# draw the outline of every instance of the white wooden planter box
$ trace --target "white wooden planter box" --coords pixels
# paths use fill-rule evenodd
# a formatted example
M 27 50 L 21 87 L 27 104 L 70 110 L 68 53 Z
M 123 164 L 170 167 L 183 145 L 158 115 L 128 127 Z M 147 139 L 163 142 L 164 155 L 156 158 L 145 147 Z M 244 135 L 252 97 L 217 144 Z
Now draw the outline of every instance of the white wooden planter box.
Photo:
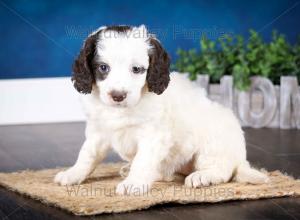
M 242 125 L 246 127 L 251 127 L 258 128 L 267 127 L 287 129 L 296 128 L 300 129 L 300 88 L 296 77 L 288 76 L 281 77 L 281 81 L 280 86 L 271 84 L 273 83 L 269 79 L 262 77 L 251 77 L 251 86 L 250 90 L 246 92 L 235 89 L 233 85 L 233 80 L 232 76 L 223 76 L 221 80 L 220 84 L 209 84 L 209 77 L 206 75 L 198 75 L 196 83 L 207 90 L 209 98 L 231 108 L 238 117 Z

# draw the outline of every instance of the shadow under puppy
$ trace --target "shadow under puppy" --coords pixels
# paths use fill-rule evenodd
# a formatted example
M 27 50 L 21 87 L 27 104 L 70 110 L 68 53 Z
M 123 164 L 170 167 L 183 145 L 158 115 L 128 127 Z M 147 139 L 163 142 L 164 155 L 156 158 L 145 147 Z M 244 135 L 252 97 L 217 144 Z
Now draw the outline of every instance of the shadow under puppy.
M 78 184 L 85 180 L 93 171 L 98 163 L 105 157 L 108 151 L 112 148 L 125 160 L 131 162 L 129 174 L 117 187 L 117 194 L 130 194 L 139 190 L 143 193 L 156 181 L 163 180 L 171 180 L 174 172 L 186 174 L 185 185 L 189 187 L 198 187 L 227 182 L 232 180 L 240 182 L 263 183 L 268 181 L 268 176 L 250 167 L 246 157 L 245 141 L 242 129 L 232 111 L 207 98 L 204 90 L 193 84 L 183 75 L 169 72 L 170 58 L 160 43 L 143 25 L 139 27 L 118 26 L 101 27 L 87 38 L 73 66 L 73 75 L 72 79 L 75 87 L 82 94 L 82 101 L 87 116 L 86 133 L 86 139 L 81 149 L 77 160 L 74 166 L 57 174 L 54 181 L 62 185 Z

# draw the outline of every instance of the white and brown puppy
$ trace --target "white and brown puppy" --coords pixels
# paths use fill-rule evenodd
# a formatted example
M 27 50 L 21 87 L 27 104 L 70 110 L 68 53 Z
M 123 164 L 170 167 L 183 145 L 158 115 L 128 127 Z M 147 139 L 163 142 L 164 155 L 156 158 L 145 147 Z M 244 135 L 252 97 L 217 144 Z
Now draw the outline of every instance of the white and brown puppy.
M 65 185 L 78 184 L 85 180 L 95 167 L 106 155 L 111 147 L 125 160 L 131 162 L 129 174 L 117 187 L 117 194 L 129 194 L 138 190 L 144 190 L 151 186 L 154 181 L 163 180 L 169 180 L 176 171 L 186 174 L 185 185 L 191 187 L 197 187 L 227 182 L 232 179 L 239 182 L 262 183 L 269 179 L 266 175 L 250 167 L 246 157 L 245 139 L 238 121 L 231 110 L 209 100 L 202 89 L 197 87 L 182 75 L 169 72 L 170 59 L 158 40 L 147 31 L 144 25 L 139 27 L 119 26 L 101 27 L 87 38 L 81 51 L 73 66 L 73 80 L 75 88 L 81 93 L 88 94 L 83 96 L 83 101 L 87 116 L 86 139 L 81 149 L 77 160 L 74 166 L 56 175 L 55 182 Z

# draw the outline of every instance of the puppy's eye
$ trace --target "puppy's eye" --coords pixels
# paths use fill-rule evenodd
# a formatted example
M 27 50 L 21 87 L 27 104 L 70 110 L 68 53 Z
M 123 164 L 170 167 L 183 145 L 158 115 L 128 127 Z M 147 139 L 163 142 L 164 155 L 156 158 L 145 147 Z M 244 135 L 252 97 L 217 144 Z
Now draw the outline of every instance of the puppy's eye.
M 110 67 L 106 64 L 100 64 L 100 65 L 99 69 L 101 73 L 108 73 L 110 71 Z
M 143 73 L 145 72 L 145 69 L 142 67 L 137 66 L 133 66 L 132 68 L 132 72 L 136 74 Z

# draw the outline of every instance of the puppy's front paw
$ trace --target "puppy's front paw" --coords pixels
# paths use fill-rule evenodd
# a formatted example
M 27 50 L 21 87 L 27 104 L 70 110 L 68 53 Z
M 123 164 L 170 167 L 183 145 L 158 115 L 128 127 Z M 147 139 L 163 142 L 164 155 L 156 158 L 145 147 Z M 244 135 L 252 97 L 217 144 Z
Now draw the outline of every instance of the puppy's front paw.
M 127 178 L 118 184 L 116 189 L 116 193 L 120 195 L 131 195 L 140 196 L 146 194 L 149 190 L 151 186 L 151 184 L 146 182 Z
M 54 179 L 54 182 L 59 184 L 62 185 L 70 185 L 79 184 L 83 181 L 85 180 L 85 176 L 83 175 L 78 171 L 72 168 L 69 168 L 68 170 L 57 173 Z
M 222 176 L 215 173 L 208 171 L 196 171 L 192 173 L 185 178 L 185 184 L 187 187 L 191 187 L 195 188 L 203 186 L 213 185 L 225 182 L 224 178 Z

